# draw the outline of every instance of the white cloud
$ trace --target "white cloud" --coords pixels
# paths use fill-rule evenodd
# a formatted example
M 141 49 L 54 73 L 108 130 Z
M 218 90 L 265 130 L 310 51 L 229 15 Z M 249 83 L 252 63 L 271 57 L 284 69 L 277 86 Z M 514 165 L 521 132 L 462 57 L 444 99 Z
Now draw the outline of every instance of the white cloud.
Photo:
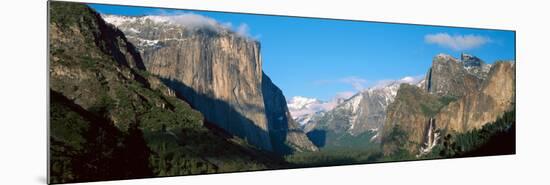
M 224 22 L 226 23 L 221 23 L 222 26 L 228 28 L 232 28 L 233 26 L 231 22 Z
M 346 91 L 342 92 L 340 92 L 336 93 L 336 94 L 333 99 L 348 99 L 354 95 L 356 94 L 356 92 Z
M 364 90 L 366 86 L 367 80 L 359 77 L 354 76 L 350 76 L 350 77 L 343 78 L 339 80 L 342 83 L 350 84 L 355 89 L 358 91 L 360 91 Z
M 418 75 L 416 76 L 406 76 L 398 80 L 398 82 L 403 83 L 409 83 L 414 84 L 412 83 L 417 83 L 424 79 L 424 75 Z
M 349 91 L 345 91 L 343 92 L 339 92 L 333 97 L 332 97 L 330 101 L 324 103 L 322 106 L 325 111 L 331 110 L 344 101 L 350 98 L 354 95 L 358 93 L 356 92 Z
M 339 79 L 333 80 L 319 80 L 312 82 L 316 85 L 321 85 L 336 84 L 340 83 L 341 84 L 347 84 L 352 86 L 355 90 L 359 91 L 364 90 L 367 84 L 368 80 L 355 76 L 347 76 L 349 77 L 344 77 Z
M 312 114 L 319 111 L 324 111 L 326 102 L 323 102 L 318 100 L 314 98 L 311 98 L 299 96 L 296 96 L 291 99 L 287 101 L 287 105 L 292 116 L 295 120 L 298 117 L 305 115 Z
M 424 79 L 424 75 L 417 75 L 415 76 L 406 76 L 402 78 L 397 80 L 393 79 L 380 80 L 376 82 L 373 88 L 382 88 L 388 86 L 388 85 L 397 83 L 399 84 L 403 83 L 414 84 L 420 83 L 419 82 Z
M 226 30 L 231 30 L 240 36 L 248 38 L 254 38 L 250 36 L 250 27 L 245 23 L 241 23 L 238 27 L 234 27 L 234 25 L 230 22 L 219 22 L 212 18 L 193 13 L 187 12 L 183 12 L 185 13 L 180 12 L 176 14 L 172 13 L 167 13 L 159 12 L 159 15 L 147 16 L 150 19 L 154 21 L 159 21 L 161 22 L 168 21 L 172 23 L 182 25 L 182 26 L 194 29 L 205 28 L 214 31 L 218 32 Z
M 223 24 L 218 23 L 216 20 L 200 15 L 192 13 L 183 13 L 181 14 L 167 16 L 168 20 L 172 22 L 173 23 L 182 25 L 186 27 L 197 28 L 208 28 L 214 30 L 218 30 L 224 28 Z
M 237 27 L 235 31 L 238 35 L 246 37 L 249 37 L 250 33 L 249 35 L 249 26 L 247 24 L 243 23 L 241 24 Z
M 456 51 L 462 51 L 476 48 L 480 47 L 485 44 L 491 42 L 490 38 L 478 35 L 456 35 L 452 36 L 447 33 L 438 33 L 436 34 L 429 34 L 424 37 L 425 42 L 427 43 L 439 45 L 439 46 L 449 48 Z
M 360 92 L 370 88 L 382 88 L 395 83 L 402 84 L 400 83 L 416 84 L 420 82 L 420 81 L 424 79 L 424 75 L 417 75 L 415 76 L 406 76 L 400 79 L 386 79 L 375 81 L 369 83 L 369 80 L 364 79 L 356 76 L 351 76 L 335 80 L 319 80 L 314 82 L 314 84 L 319 85 L 323 85 L 339 83 L 348 84 L 352 86 L 356 91 L 354 92 L 349 91 L 337 93 L 335 97 L 339 97 L 347 99 L 358 92 Z

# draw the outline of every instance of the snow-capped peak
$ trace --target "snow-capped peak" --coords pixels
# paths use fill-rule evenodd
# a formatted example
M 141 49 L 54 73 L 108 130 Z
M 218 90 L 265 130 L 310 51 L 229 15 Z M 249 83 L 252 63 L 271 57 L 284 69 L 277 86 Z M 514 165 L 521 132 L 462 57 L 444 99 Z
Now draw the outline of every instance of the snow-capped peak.
M 424 78 L 421 80 L 417 83 L 416 82 L 416 86 L 421 88 L 422 86 L 423 88 L 424 83 L 425 85 L 426 79 Z
M 302 126 L 308 123 L 313 116 L 317 113 L 325 111 L 332 107 L 328 106 L 326 102 L 323 102 L 314 98 L 310 98 L 301 96 L 296 96 L 287 102 L 287 104 L 288 108 L 291 115 L 294 120 L 298 122 Z
M 424 78 L 423 76 L 406 76 L 398 80 L 385 80 L 381 81 L 376 85 L 368 89 L 367 91 L 372 94 L 373 93 L 378 93 L 383 95 L 387 99 L 388 103 L 392 102 L 394 97 L 397 95 L 397 92 L 401 84 L 406 83 L 406 84 L 417 85 L 421 83 Z
M 450 55 L 449 54 L 439 53 L 440 54 L 436 55 L 436 58 L 446 59 L 447 60 L 451 60 L 458 61 L 457 59 Z
M 352 112 L 356 112 L 361 101 L 363 97 L 362 93 L 360 93 L 352 97 L 348 100 L 346 104 L 351 108 Z
M 413 83 L 417 81 L 417 79 L 414 79 L 416 78 L 410 76 L 406 76 L 399 80 L 399 82 L 404 83 Z
M 229 22 L 219 22 L 212 18 L 192 13 L 181 13 L 183 14 L 169 15 L 157 15 L 135 16 L 127 16 L 104 14 L 101 15 L 106 22 L 111 24 L 124 31 L 133 31 L 128 29 L 131 28 L 136 27 L 136 25 L 147 25 L 155 29 L 181 29 L 197 31 L 200 30 L 208 30 L 220 34 L 234 34 L 241 37 L 249 39 L 253 39 L 248 32 L 249 27 L 245 24 L 242 24 L 238 26 L 234 26 Z M 136 29 L 135 31 L 140 31 Z
M 160 24 L 172 24 L 178 26 L 193 28 L 214 28 L 216 29 L 224 27 L 213 19 L 196 14 L 188 13 L 184 14 L 172 15 L 158 15 L 136 16 L 131 16 L 109 15 L 102 15 L 102 17 L 105 21 L 118 27 L 124 24 L 139 23 L 143 23 L 150 22 Z
M 337 97 L 329 101 L 322 101 L 314 98 L 310 98 L 301 96 L 295 96 L 287 102 L 288 109 L 293 119 L 297 121 L 302 126 L 308 123 L 314 115 L 318 115 L 331 110 L 344 100 Z
M 361 102 L 365 100 L 365 98 L 375 102 L 385 109 L 389 104 L 393 102 L 399 88 L 402 83 L 416 84 L 424 78 L 420 76 L 407 76 L 397 80 L 387 80 L 381 81 L 376 85 L 368 89 L 355 93 L 346 93 L 345 99 L 338 95 L 330 101 L 324 102 L 314 98 L 309 98 L 301 96 L 296 96 L 287 102 L 288 107 L 293 119 L 302 125 L 307 124 L 316 115 L 321 115 L 332 110 L 344 110 L 349 113 L 350 131 L 353 130 L 357 121 L 361 107 Z

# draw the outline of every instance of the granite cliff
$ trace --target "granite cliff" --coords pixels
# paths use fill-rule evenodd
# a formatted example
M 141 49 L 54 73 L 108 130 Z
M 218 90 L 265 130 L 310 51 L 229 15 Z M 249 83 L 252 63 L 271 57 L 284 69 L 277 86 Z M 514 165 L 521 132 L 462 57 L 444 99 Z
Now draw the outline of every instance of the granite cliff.
M 104 21 L 99 14 L 85 4 L 64 2 L 49 2 L 49 77 L 50 81 L 49 144 L 50 159 L 49 166 L 49 183 L 62 183 L 135 178 L 229 172 L 278 168 L 286 164 L 278 157 L 260 150 L 206 122 L 200 112 L 194 109 L 186 102 L 176 97 L 177 93 L 164 84 L 162 80 L 147 72 L 137 49 L 127 38 L 124 33 Z
M 479 128 L 485 124 L 494 121 L 504 113 L 514 107 L 515 93 L 515 69 L 513 61 L 498 61 L 493 64 L 486 64 L 477 57 L 466 54 L 461 54 L 461 60 L 448 55 L 441 54 L 434 57 L 432 65 L 427 74 L 423 84 L 418 87 L 404 85 L 400 87 L 395 100 L 388 108 L 387 119 L 383 131 L 384 153 L 389 154 L 395 151 L 395 142 L 391 138 L 392 132 L 398 130 L 404 131 L 406 135 L 406 144 L 400 143 L 410 152 L 423 154 L 428 152 L 438 141 L 441 132 L 450 133 L 460 133 Z
M 486 123 L 494 121 L 504 112 L 509 110 L 515 102 L 515 64 L 508 62 L 495 62 L 487 75 L 487 79 L 482 83 L 480 88 L 473 92 L 465 95 L 456 101 L 450 103 L 449 105 L 442 109 L 440 113 L 435 116 L 436 120 L 441 123 L 449 123 L 438 127 L 460 132 L 464 132 L 475 128 L 479 128 Z
M 129 17 L 105 15 L 105 20 L 116 26 L 124 32 L 132 43 L 136 43 L 148 71 L 160 77 L 169 86 L 176 91 L 195 108 L 204 114 L 205 118 L 210 122 L 264 150 L 280 153 L 288 153 L 294 150 L 316 150 L 315 146 L 311 144 L 303 132 L 296 128 L 295 123 L 290 119 L 285 99 L 281 92 L 262 71 L 262 61 L 260 53 L 260 45 L 257 41 L 236 33 L 211 19 L 202 16 L 203 24 L 191 24 L 179 21 L 182 17 L 191 15 Z

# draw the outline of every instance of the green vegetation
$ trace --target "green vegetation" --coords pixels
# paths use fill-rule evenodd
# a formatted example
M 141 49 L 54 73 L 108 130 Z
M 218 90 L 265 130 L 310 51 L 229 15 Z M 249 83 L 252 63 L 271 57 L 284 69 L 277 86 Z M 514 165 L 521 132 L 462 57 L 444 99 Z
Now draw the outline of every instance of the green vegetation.
M 436 115 L 441 109 L 452 102 L 458 99 L 456 97 L 448 96 L 444 96 L 440 97 L 427 93 L 423 90 L 413 85 L 406 84 L 402 84 L 396 96 L 396 103 L 391 104 L 388 108 L 388 112 L 400 112 L 414 114 L 418 113 L 423 115 L 427 117 L 432 117 Z
M 417 157 L 406 150 L 407 146 L 419 146 L 406 141 L 406 133 L 395 127 L 389 135 L 389 139 L 385 140 L 383 147 L 385 156 L 380 159 L 382 161 L 394 161 L 445 158 L 462 157 L 479 156 L 496 155 L 515 154 L 515 110 L 505 112 L 499 119 L 494 122 L 485 124 L 482 128 L 472 130 L 462 133 L 447 133 L 441 138 L 440 143 L 433 148 L 431 152 L 421 157 Z
M 338 143 L 341 144 L 349 144 L 355 147 L 342 147 L 346 145 L 328 145 L 317 152 L 311 152 L 297 153 L 284 157 L 288 162 L 292 164 L 292 167 L 311 167 L 337 165 L 356 164 L 372 163 L 392 161 L 397 161 L 412 160 L 416 159 L 414 155 L 408 152 L 407 148 L 413 146 L 408 140 L 407 133 L 398 126 L 395 126 L 382 145 L 381 144 L 370 141 L 373 133 L 368 132 L 357 137 L 366 139 L 370 140 L 362 140 L 353 141 L 353 138 L 349 138 L 350 136 L 342 136 L 350 142 Z
M 420 107 L 423 114 L 429 117 L 432 117 L 439 113 L 441 109 L 450 103 L 457 100 L 457 98 L 450 96 L 441 96 L 443 97 L 431 98 L 430 97 L 431 101 L 423 101 L 420 103 Z M 426 94 L 426 96 L 431 96 L 433 95 Z
M 463 133 L 448 133 L 442 139 L 440 144 L 433 148 L 431 153 L 418 158 L 407 150 L 411 147 L 418 147 L 417 144 L 408 141 L 408 134 L 399 126 L 395 126 L 384 140 L 382 145 L 375 145 L 366 149 L 346 149 L 342 148 L 330 149 L 324 149 L 318 152 L 314 152 L 298 153 L 284 158 L 295 167 L 311 167 L 333 165 L 356 164 L 396 161 L 402 161 L 427 159 L 479 156 L 513 154 L 515 153 L 515 110 L 504 112 L 502 117 L 491 123 L 485 124 L 482 128 L 473 130 Z
M 132 126 L 128 133 L 123 133 L 116 129 L 110 121 L 92 113 L 75 104 L 58 92 L 52 91 L 50 93 L 51 102 L 50 111 L 50 147 L 51 183 L 73 182 L 107 180 L 143 177 L 149 177 L 153 175 L 147 161 L 150 154 L 142 138 L 141 131 Z
M 396 125 L 382 145 L 370 140 L 374 134 L 373 132 L 366 132 L 357 136 L 352 136 L 348 134 L 339 135 L 329 132 L 325 133 L 327 138 L 333 138 L 317 152 L 309 152 L 297 153 L 284 157 L 288 162 L 292 164 L 292 167 L 311 167 L 333 165 L 358 164 L 392 161 L 412 160 L 415 159 L 413 154 L 408 152 L 407 148 L 413 145 L 408 141 L 407 133 L 397 125 Z
M 374 143 L 371 140 L 374 136 L 376 133 L 371 131 L 367 131 L 355 136 L 347 133 L 338 135 L 331 132 L 328 132 L 328 134 L 327 138 L 329 138 L 327 143 L 324 148 L 325 149 L 347 149 L 345 148 L 351 149 L 364 148 L 362 149 L 376 147 L 379 145 Z M 330 138 L 334 138 L 335 139 L 330 139 Z
M 414 155 L 412 155 L 409 151 L 410 148 L 416 146 L 408 140 L 408 133 L 398 125 L 395 125 L 389 133 L 383 140 L 382 148 L 384 156 L 385 157 L 380 160 L 384 161 L 388 161 L 407 160 L 413 159 Z
M 449 133 L 443 138 L 442 145 L 432 151 L 433 154 L 439 154 L 440 157 L 460 157 L 473 156 L 496 155 L 511 154 L 515 153 L 515 110 L 504 112 L 503 116 L 498 119 L 494 122 L 486 124 L 481 129 L 476 129 L 463 133 Z
M 132 51 L 124 53 L 124 49 L 132 49 L 131 44 L 125 42 L 121 33 L 105 25 L 97 14 L 82 3 L 51 2 L 50 7 L 51 18 L 50 47 L 50 84 L 51 91 L 50 104 L 50 149 L 51 153 L 50 164 L 50 183 L 60 183 L 167 176 L 255 170 L 262 169 L 275 169 L 288 165 L 282 158 L 259 150 L 249 145 L 245 141 L 231 136 L 205 121 L 200 113 L 179 98 L 165 94 L 169 89 L 154 76 L 139 68 L 131 67 L 132 60 L 135 66 L 143 65 L 139 59 L 131 59 Z
M 321 150 L 335 150 L 340 149 L 344 150 L 349 149 L 355 149 L 360 148 L 365 149 L 379 146 L 377 144 L 372 142 L 371 139 L 376 133 L 371 131 L 367 131 L 355 136 L 348 133 L 347 132 L 343 133 L 336 133 L 332 131 L 325 131 L 325 139 L 324 144 L 321 148 Z
M 73 3 L 57 2 L 53 1 L 49 3 L 50 13 L 50 22 L 54 24 L 58 24 L 64 26 L 73 24 L 81 22 L 95 22 L 97 21 L 94 13 L 86 6 L 82 4 L 78 3 Z
M 439 101 L 442 105 L 442 107 L 443 107 L 451 103 L 452 102 L 457 100 L 459 98 L 457 98 L 453 96 L 441 96 L 443 97 L 439 97 L 438 101 L 439 99 Z
M 307 152 L 297 153 L 285 157 L 286 161 L 287 161 L 292 165 L 288 166 L 294 168 L 299 167 L 314 167 L 336 165 L 361 164 L 377 162 L 381 159 L 382 155 L 381 150 L 377 147 L 372 147 L 368 149 L 326 149 L 316 152 Z

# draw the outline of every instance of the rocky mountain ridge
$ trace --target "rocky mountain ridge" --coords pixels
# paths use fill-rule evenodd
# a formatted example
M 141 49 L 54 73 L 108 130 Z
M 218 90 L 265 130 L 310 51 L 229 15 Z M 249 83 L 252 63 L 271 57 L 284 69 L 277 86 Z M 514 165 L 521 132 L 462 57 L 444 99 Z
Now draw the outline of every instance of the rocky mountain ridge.
M 202 114 L 181 99 L 176 97 L 178 93 L 170 88 L 159 78 L 147 72 L 138 51 L 122 32 L 115 27 L 103 21 L 100 15 L 85 4 L 53 1 L 49 5 L 49 42 L 50 118 L 49 122 L 50 144 L 49 183 L 61 183 L 153 177 L 228 172 L 243 170 L 273 169 L 284 164 L 281 159 L 247 144 L 244 140 L 231 135 L 205 121 Z
M 515 70 L 513 61 L 498 61 L 493 64 L 486 64 L 477 57 L 463 53 L 460 60 L 448 55 L 441 54 L 434 57 L 432 65 L 427 74 L 423 84 L 418 87 L 408 86 L 401 86 L 395 101 L 388 109 L 387 119 L 383 132 L 386 140 L 396 127 L 407 133 L 407 150 L 416 153 L 428 153 L 427 148 L 433 148 L 439 137 L 439 132 L 451 133 L 455 132 L 459 133 L 478 128 L 487 123 L 494 121 L 506 111 L 513 107 L 515 96 Z M 385 152 L 391 154 L 391 147 L 386 147 Z
M 383 127 L 386 117 L 386 112 L 387 106 L 393 102 L 401 83 L 410 83 L 418 86 L 418 82 L 411 77 L 407 77 L 402 79 L 388 82 L 370 88 L 362 91 L 345 100 L 342 101 L 333 108 L 327 111 L 318 112 L 308 115 L 310 117 L 307 123 L 303 126 L 306 133 L 311 133 L 313 134 L 323 132 L 330 133 L 336 137 L 326 137 L 312 136 L 319 140 L 327 140 L 323 142 L 317 141 L 317 143 L 325 143 L 344 136 L 349 136 L 349 138 L 353 138 L 365 133 L 373 134 L 370 138 L 363 142 L 367 143 L 380 141 L 379 132 Z
M 115 25 L 127 35 L 130 42 L 136 43 L 148 71 L 162 78 L 164 82 L 181 94 L 195 108 L 202 112 L 207 120 L 261 148 L 268 151 L 274 151 L 280 153 L 289 153 L 289 148 L 283 146 L 290 145 L 293 150 L 317 150 L 300 130 L 288 130 L 295 127 L 295 123 L 289 116 L 286 100 L 280 91 L 262 71 L 262 62 L 259 43 L 249 38 L 239 35 L 225 27 L 213 22 L 190 25 L 186 23 L 178 23 L 178 17 L 163 16 L 125 17 L 104 15 L 105 19 Z M 267 105 L 278 107 L 267 107 Z
M 312 121 L 312 118 L 323 114 L 326 112 L 332 110 L 336 106 L 340 104 L 347 99 L 343 97 L 336 97 L 329 101 L 322 101 L 314 98 L 310 98 L 299 96 L 295 96 L 287 102 L 287 104 L 294 120 L 299 123 L 299 125 L 303 127 L 307 125 Z

